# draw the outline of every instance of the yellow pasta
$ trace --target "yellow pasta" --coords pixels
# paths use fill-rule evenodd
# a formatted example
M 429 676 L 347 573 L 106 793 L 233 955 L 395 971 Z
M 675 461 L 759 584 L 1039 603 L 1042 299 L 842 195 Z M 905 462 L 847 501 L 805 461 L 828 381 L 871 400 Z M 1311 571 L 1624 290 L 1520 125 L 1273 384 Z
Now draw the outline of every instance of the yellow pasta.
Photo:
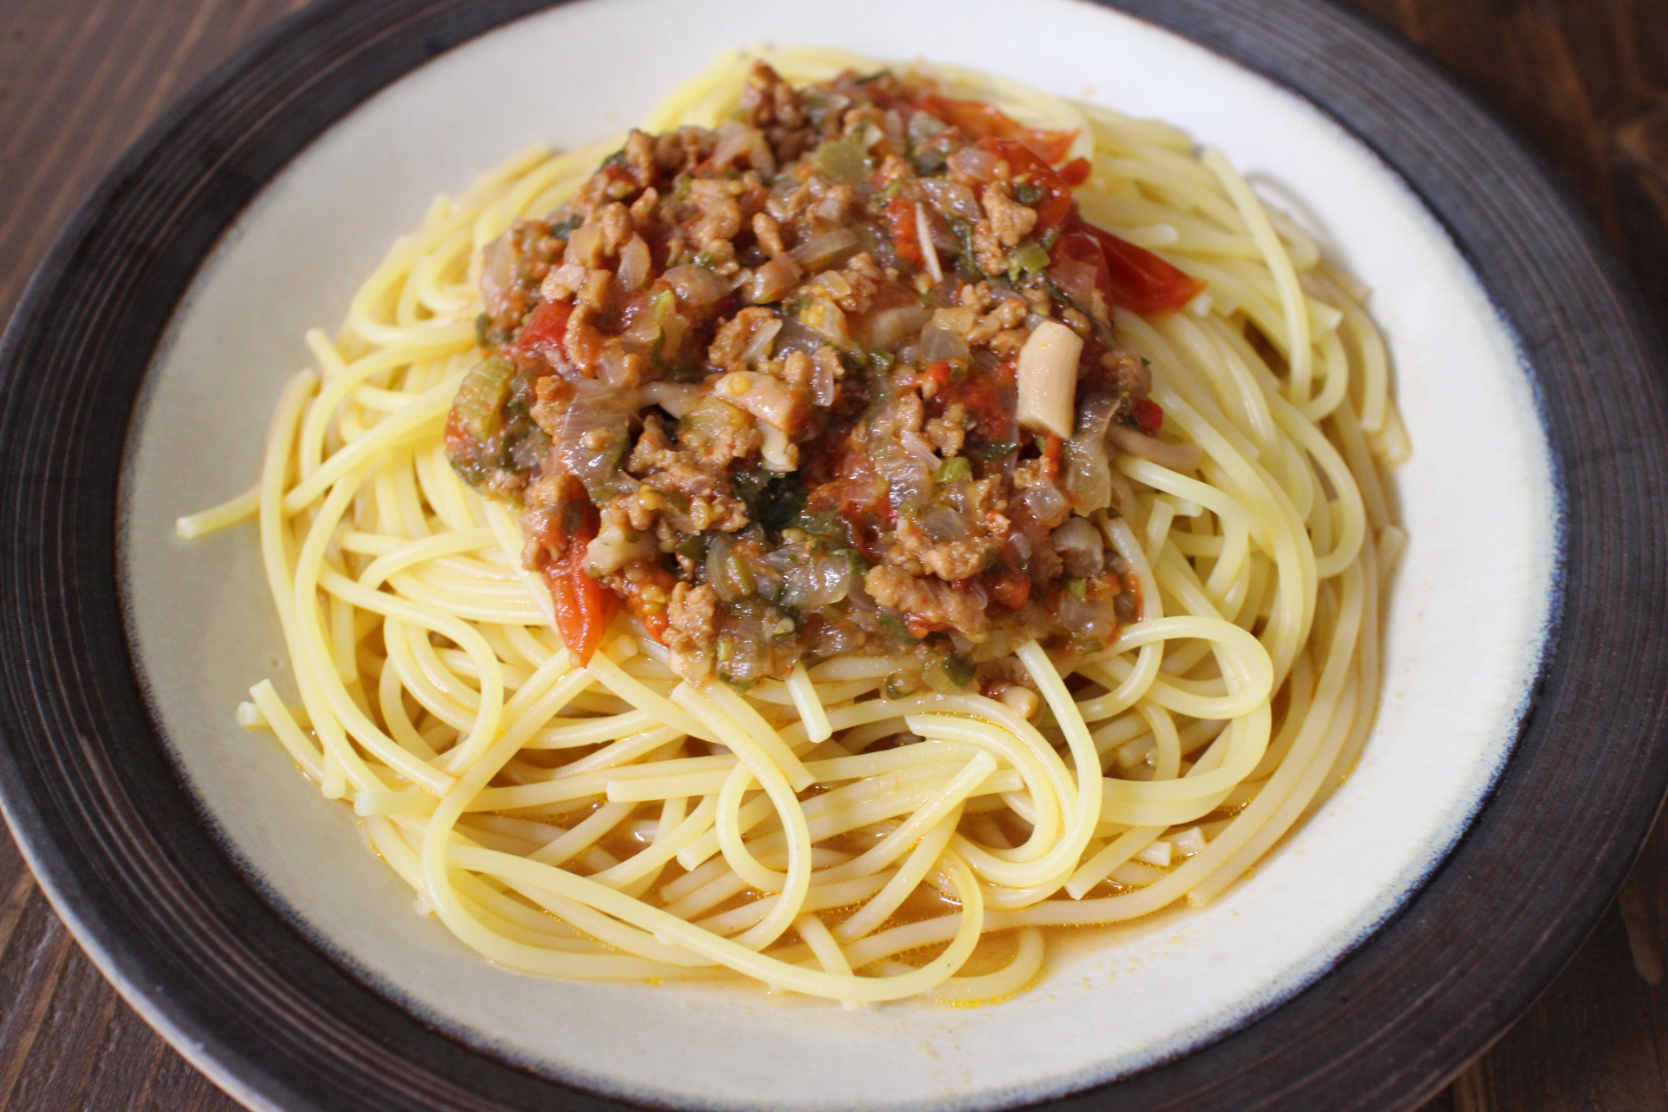
M 256 683 L 239 721 L 271 731 L 326 796 L 353 806 L 374 846 L 460 942 L 508 968 L 562 978 L 635 980 L 727 976 L 855 1005 L 911 997 L 969 1005 L 1019 993 L 1046 970 L 1047 927 L 1113 923 L 1220 896 L 1350 772 L 1378 709 L 1380 609 L 1402 535 L 1390 517 L 1381 469 L 1406 454 L 1384 346 L 1349 280 L 1283 217 L 1266 209 L 1226 160 L 1171 129 L 959 70 L 942 70 L 947 90 L 996 103 L 1025 126 L 1070 131 L 1093 171 L 1076 195 L 1085 214 L 1207 284 L 1183 312 L 1143 317 L 1120 308 L 1112 323 L 1120 342 L 1152 365 L 1153 395 L 1177 440 L 1200 451 L 1193 469 L 1119 452 L 1111 479 L 1121 513 L 1106 523 L 1107 541 L 1138 584 L 1139 610 L 1108 645 L 1059 665 L 1033 640 L 1016 652 L 1025 682 L 1004 699 L 946 690 L 887 697 L 894 658 L 837 656 L 742 690 L 682 679 L 667 651 L 630 617 L 620 618 L 586 665 L 562 646 L 544 584 L 524 569 L 515 516 L 478 495 L 449 467 L 441 437 L 449 406 L 477 351 L 479 253 L 521 216 L 541 215 L 573 193 L 618 140 L 566 154 L 527 152 L 431 210 L 361 287 L 337 336 L 307 335 L 316 368 L 296 376 L 277 405 L 257 489 L 179 523 L 188 538 L 253 517 L 297 682 L 288 706 L 269 682 Z M 719 123 L 735 109 L 750 58 L 728 61 L 687 84 L 650 116 L 650 130 Z M 876 64 L 828 50 L 766 54 L 787 80 L 811 81 Z

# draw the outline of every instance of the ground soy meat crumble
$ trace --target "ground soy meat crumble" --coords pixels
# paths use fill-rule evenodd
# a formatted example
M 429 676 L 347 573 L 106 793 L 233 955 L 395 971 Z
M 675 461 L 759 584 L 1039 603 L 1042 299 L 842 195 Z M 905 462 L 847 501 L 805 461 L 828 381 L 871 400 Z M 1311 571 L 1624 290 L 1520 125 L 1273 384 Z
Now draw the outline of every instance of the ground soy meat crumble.
M 1131 569 L 1107 545 L 1106 514 L 1116 512 L 1108 438 L 1153 438 L 1162 421 L 1144 365 L 1114 342 L 1111 306 L 1154 312 L 1179 309 L 1201 290 L 1185 273 L 1082 220 L 1070 191 L 1090 173 L 1087 159 L 1069 159 L 1075 134 L 1027 129 L 988 104 L 945 96 L 930 77 L 887 71 L 794 88 L 757 63 L 735 118 L 714 130 L 687 127 L 656 137 L 635 131 L 565 206 L 541 220 L 522 220 L 484 251 L 479 335 L 487 356 L 463 381 L 445 435 L 452 464 L 478 490 L 521 507 L 527 564 L 548 582 L 564 641 L 586 660 L 623 604 L 672 653 L 675 669 L 692 680 L 715 675 L 741 686 L 840 654 L 885 654 L 905 661 L 890 690 L 1011 683 L 1010 652 L 1031 637 L 1066 654 L 1100 648 L 1137 612 Z

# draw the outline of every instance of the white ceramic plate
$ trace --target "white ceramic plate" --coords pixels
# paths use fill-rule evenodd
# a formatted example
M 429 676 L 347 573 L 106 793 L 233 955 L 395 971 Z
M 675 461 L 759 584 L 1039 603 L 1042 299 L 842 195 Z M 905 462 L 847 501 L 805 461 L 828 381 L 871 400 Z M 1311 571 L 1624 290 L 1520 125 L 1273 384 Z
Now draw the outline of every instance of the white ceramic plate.
M 910 5 L 862 0 L 838 8 L 760 0 L 584 0 L 510 23 L 413 70 L 334 124 L 259 192 L 197 274 L 152 362 L 130 438 L 120 539 L 135 658 L 171 753 L 224 844 L 282 914 L 357 975 L 453 1036 L 569 1083 L 642 1102 L 695 1108 L 991 1108 L 1053 1096 L 1140 1070 L 1208 1042 L 1312 982 L 1398 908 L 1454 845 L 1504 765 L 1542 658 L 1554 599 L 1559 506 L 1548 444 L 1514 337 L 1444 229 L 1380 157 L 1304 99 L 1177 35 L 1112 10 L 1066 0 L 1014 5 L 985 0 Z M 1389 611 L 1385 704 L 1357 773 L 1247 882 L 1210 906 L 1145 929 L 1083 937 L 1057 953 L 1040 985 L 1017 999 L 971 1011 L 902 1003 L 849 1012 L 820 1001 L 714 986 L 603 986 L 543 980 L 493 968 L 414 910 L 410 893 L 365 847 L 345 807 L 322 800 L 269 737 L 240 731 L 231 714 L 254 681 L 288 674 L 251 527 L 189 545 L 173 536 L 174 518 L 223 500 L 251 482 L 270 409 L 284 380 L 307 361 L 302 331 L 340 322 L 350 293 L 429 202 L 534 141 L 574 146 L 630 126 L 673 86 L 739 44 L 829 44 L 892 59 L 920 56 L 1006 74 L 1050 91 L 1169 121 L 1225 152 L 1269 199 L 1299 219 L 1374 292 L 1368 305 L 1388 338 L 1414 457 L 1394 478 L 1410 540 Z

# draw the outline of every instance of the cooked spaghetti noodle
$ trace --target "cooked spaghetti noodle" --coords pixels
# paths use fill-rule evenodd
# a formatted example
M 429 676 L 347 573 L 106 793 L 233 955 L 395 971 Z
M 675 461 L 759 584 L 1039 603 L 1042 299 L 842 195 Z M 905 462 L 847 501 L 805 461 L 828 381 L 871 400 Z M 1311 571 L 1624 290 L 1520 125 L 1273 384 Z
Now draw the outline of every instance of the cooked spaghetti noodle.
M 896 653 L 804 654 L 744 685 L 694 676 L 633 616 L 620 617 L 586 650 L 564 648 L 547 583 L 523 568 L 526 540 L 511 509 L 460 479 L 444 433 L 460 386 L 481 358 L 482 254 L 521 218 L 544 216 L 574 196 L 619 139 L 562 155 L 528 152 L 432 208 L 360 289 L 336 338 L 308 333 L 316 369 L 294 377 L 276 407 L 257 490 L 179 524 L 188 537 L 258 515 L 261 550 L 295 674 L 292 702 L 261 681 L 239 721 L 272 732 L 327 797 L 351 802 L 371 843 L 458 939 L 499 964 L 540 975 L 633 981 L 734 975 L 851 1005 L 922 995 L 951 1004 L 994 1000 L 1024 989 L 1044 967 L 1046 926 L 1108 924 L 1219 896 L 1324 799 L 1356 762 L 1378 706 L 1381 599 L 1401 541 L 1379 474 L 1408 451 L 1389 388 L 1387 355 L 1353 280 L 1326 261 L 1306 234 L 1262 205 L 1227 161 L 1172 129 L 963 71 L 931 70 L 946 92 L 994 104 L 1027 127 L 1067 136 L 1087 175 L 1074 199 L 1086 220 L 1156 254 L 1194 282 L 1181 312 L 1111 315 L 1118 344 L 1151 368 L 1150 400 L 1164 414 L 1166 439 L 1125 431 L 1110 462 L 1110 510 L 1093 518 L 1135 608 L 1105 642 L 1053 652 L 1031 639 L 1006 656 L 1006 699 L 950 681 L 899 692 L 896 676 L 922 674 L 903 637 Z M 738 106 L 749 62 L 739 58 L 690 81 L 652 116 L 647 131 L 719 126 Z M 873 65 L 832 51 L 794 50 L 765 55 L 789 81 L 822 81 Z

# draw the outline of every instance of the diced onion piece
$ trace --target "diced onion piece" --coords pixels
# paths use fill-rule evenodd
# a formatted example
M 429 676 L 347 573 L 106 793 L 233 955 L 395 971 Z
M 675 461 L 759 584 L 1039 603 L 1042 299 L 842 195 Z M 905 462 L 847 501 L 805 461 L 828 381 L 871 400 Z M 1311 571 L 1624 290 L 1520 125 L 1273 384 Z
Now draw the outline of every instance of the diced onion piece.
M 1191 442 L 1169 443 L 1114 423 L 1109 427 L 1108 434 L 1114 445 L 1129 454 L 1178 472 L 1196 471 L 1202 460 L 1203 452 L 1198 444 Z
M 855 230 L 845 227 L 840 227 L 815 237 L 789 252 L 797 264 L 811 271 L 817 271 L 832 265 L 861 248 L 863 244 L 862 238 Z
M 1175 851 L 1184 856 L 1191 856 L 1200 852 L 1206 848 L 1206 840 L 1201 830 L 1197 827 L 1191 827 L 1173 836 L 1170 840 Z
M 744 281 L 742 287 L 743 297 L 751 304 L 763 304 L 776 301 L 799 280 L 802 271 L 791 255 L 781 254 L 775 256 L 755 270 Z
M 917 236 L 927 270 L 935 283 L 942 283 L 944 275 L 930 232 L 931 227 L 928 223 L 922 204 L 918 201 L 914 205 L 916 221 Z
M 481 278 L 480 283 L 487 311 L 495 315 L 502 313 L 507 306 L 514 283 L 514 267 L 516 256 L 513 236 L 507 233 L 490 243 L 483 249 Z
M 1086 518 L 1072 517 L 1054 530 L 1051 539 L 1056 552 L 1061 557 L 1066 574 L 1080 578 L 1090 578 L 1101 573 L 1104 564 L 1102 539 L 1098 531 Z
M 813 370 L 810 383 L 810 391 L 813 403 L 820 407 L 827 407 L 832 405 L 835 399 L 835 383 L 833 368 L 828 360 L 818 360 L 813 363 Z
M 909 336 L 920 331 L 929 314 L 926 308 L 917 303 L 878 310 L 869 314 L 865 321 L 868 348 L 892 352 Z
M 936 543 L 949 543 L 963 539 L 970 533 L 967 524 L 960 514 L 947 506 L 939 505 L 921 517 L 921 529 Z
M 973 192 L 964 185 L 953 183 L 944 178 L 928 177 L 915 179 L 934 207 L 941 212 L 971 220 L 978 220 L 983 216 Z
M 760 452 L 766 470 L 782 474 L 787 474 L 797 470 L 799 458 L 797 445 L 788 440 L 787 435 L 775 426 L 765 425 L 761 429 L 763 436 Z
M 982 183 L 994 179 L 997 175 L 997 167 L 1001 160 L 997 155 L 978 146 L 966 146 L 957 151 L 949 157 L 949 165 L 969 178 Z
M 1004 689 L 998 697 L 1000 701 L 1025 719 L 1031 719 L 1039 708 L 1040 702 L 1038 695 L 1027 687 L 1012 685 Z
M 660 381 L 643 386 L 642 397 L 647 404 L 658 405 L 673 417 L 680 419 L 686 416 L 700 400 L 701 395 L 693 385 Z
M 718 142 L 710 158 L 710 164 L 714 169 L 721 170 L 728 168 L 738 158 L 746 156 L 749 165 L 767 178 L 773 176 L 777 167 L 774 154 L 764 134 L 757 129 L 739 121 L 728 121 L 717 128 Z
M 757 327 L 741 357 L 743 363 L 750 365 L 760 360 L 769 358 L 772 344 L 777 333 L 781 331 L 784 323 L 779 319 L 772 319 Z
M 682 265 L 666 271 L 663 278 L 675 291 L 680 302 L 702 310 L 715 303 L 731 290 L 731 285 L 711 270 L 698 265 Z
M 918 357 L 922 364 L 953 360 L 971 360 L 970 348 L 962 334 L 933 321 L 928 323 L 921 332 Z
M 1017 374 L 1018 390 L 1017 423 L 1067 440 L 1072 434 L 1078 363 L 1083 347 L 1083 340 L 1065 325 L 1052 321 L 1044 321 L 1033 331 L 1019 353 Z
M 1170 842 L 1160 839 L 1135 855 L 1137 860 L 1160 867 L 1167 867 L 1171 864 L 1172 847 Z
M 652 269 L 652 260 L 650 250 L 640 235 L 634 233 L 620 252 L 616 279 L 623 291 L 634 292 L 646 284 Z
M 726 401 L 752 414 L 761 421 L 787 432 L 795 428 L 797 399 L 792 389 L 778 379 L 760 372 L 739 371 L 726 374 L 715 383 L 715 392 Z

